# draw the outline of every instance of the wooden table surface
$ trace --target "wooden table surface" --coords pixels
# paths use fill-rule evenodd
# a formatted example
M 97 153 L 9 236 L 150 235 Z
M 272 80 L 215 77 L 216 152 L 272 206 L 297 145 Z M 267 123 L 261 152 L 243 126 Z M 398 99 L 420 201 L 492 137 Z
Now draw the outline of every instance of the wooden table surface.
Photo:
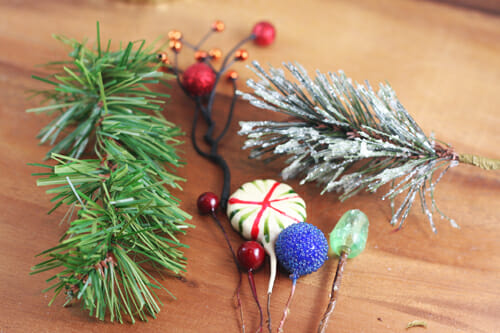
M 266 18 L 276 24 L 278 34 L 276 43 L 267 49 L 248 46 L 251 58 L 277 65 L 284 61 L 297 60 L 310 70 L 334 71 L 341 69 L 358 81 L 367 79 L 373 84 L 387 79 L 398 93 L 400 99 L 426 133 L 434 132 L 437 138 L 452 143 L 458 152 L 469 152 L 500 159 L 500 17 L 494 1 L 482 1 L 488 5 L 477 9 L 433 2 L 396 0 L 368 1 L 253 1 L 217 0 L 166 1 L 157 7 L 117 1 L 4 1 L 0 2 L 0 258 L 0 332 L 239 332 L 239 323 L 232 296 L 238 278 L 221 234 L 210 218 L 197 215 L 195 200 L 204 191 L 220 191 L 221 172 L 194 153 L 187 136 L 182 155 L 187 164 L 178 173 L 187 179 L 183 191 L 175 194 L 182 199 L 182 207 L 193 215 L 192 223 L 197 226 L 182 239 L 187 245 L 188 271 L 184 279 L 167 278 L 163 284 L 179 298 L 174 301 L 165 293 L 160 294 L 165 304 L 157 319 L 144 323 L 121 325 L 95 321 L 77 307 L 63 308 L 64 297 L 60 297 L 51 308 L 46 305 L 52 295 L 41 293 L 49 273 L 29 277 L 30 267 L 38 262 L 34 255 L 54 245 L 67 226 L 58 224 L 65 210 L 46 216 L 51 204 L 43 189 L 37 188 L 28 163 L 41 161 L 49 147 L 38 146 L 35 136 L 48 118 L 23 112 L 37 104 L 27 99 L 26 89 L 41 88 L 29 75 L 46 73 L 37 64 L 64 58 L 68 50 L 51 38 L 51 33 L 60 33 L 80 39 L 86 36 L 95 41 L 95 21 L 100 20 L 103 39 L 127 41 L 143 38 L 151 40 L 173 28 L 181 29 L 188 40 L 194 41 L 204 33 L 214 19 L 223 19 L 228 30 L 208 43 L 226 50 L 247 33 L 256 21 Z M 390 207 L 380 199 L 381 193 L 359 195 L 341 204 L 333 193 L 321 196 L 315 184 L 300 186 L 296 180 L 289 182 L 307 201 L 308 220 L 328 234 L 345 210 L 359 208 L 366 212 L 371 222 L 368 244 L 363 254 L 347 263 L 338 304 L 329 326 L 328 332 L 404 332 L 407 323 L 416 319 L 428 321 L 428 328 L 411 328 L 416 332 L 500 332 L 500 174 L 460 165 L 450 171 L 440 183 L 436 194 L 442 210 L 454 217 L 462 228 L 454 229 L 444 220 L 438 220 L 438 234 L 433 234 L 417 203 L 401 232 L 394 232 L 389 223 Z M 329 260 L 321 270 L 299 280 L 285 332 L 314 332 L 327 301 L 337 261 Z M 220 148 L 233 171 L 232 190 L 247 181 L 260 178 L 278 178 L 281 165 L 248 160 L 248 152 L 240 149 L 244 139 L 236 135 L 239 120 L 276 119 L 280 117 L 239 102 L 229 136 Z M 194 106 L 175 86 L 164 115 L 188 132 Z M 273 296 L 272 312 L 276 324 L 292 285 L 285 273 L 280 273 Z M 257 310 L 245 283 L 242 296 L 248 333 L 257 329 Z M 265 303 L 268 273 L 267 267 L 255 275 L 261 302 Z M 228 108 L 227 87 L 222 87 L 216 110 Z M 192 53 L 182 52 L 181 58 L 184 68 L 192 62 Z M 236 248 L 241 242 L 240 237 L 230 229 L 230 239 Z M 242 66 L 238 66 L 242 79 L 252 75 Z

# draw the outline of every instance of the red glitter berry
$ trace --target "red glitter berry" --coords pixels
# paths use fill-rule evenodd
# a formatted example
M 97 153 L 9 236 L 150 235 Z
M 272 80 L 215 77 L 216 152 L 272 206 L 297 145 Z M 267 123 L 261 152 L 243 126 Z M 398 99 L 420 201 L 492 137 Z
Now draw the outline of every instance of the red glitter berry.
M 274 27 L 271 23 L 264 21 L 258 23 L 253 27 L 252 32 L 252 33 L 255 37 L 254 42 L 258 45 L 263 46 L 267 46 L 273 43 L 276 35 L 276 31 Z
M 215 194 L 211 192 L 205 192 L 198 197 L 197 204 L 198 210 L 203 214 L 208 214 L 215 211 L 218 207 L 220 202 L 219 203 L 219 199 L 216 194 Z
M 203 96 L 209 94 L 212 90 L 215 83 L 216 75 L 212 69 L 205 63 L 199 62 L 188 67 L 185 71 L 183 75 L 182 84 L 184 88 L 188 91 L 190 95 L 195 96 Z
M 240 246 L 237 253 L 237 257 L 241 266 L 248 270 L 255 270 L 261 267 L 264 261 L 265 253 L 264 249 L 261 244 L 255 241 L 247 241 Z

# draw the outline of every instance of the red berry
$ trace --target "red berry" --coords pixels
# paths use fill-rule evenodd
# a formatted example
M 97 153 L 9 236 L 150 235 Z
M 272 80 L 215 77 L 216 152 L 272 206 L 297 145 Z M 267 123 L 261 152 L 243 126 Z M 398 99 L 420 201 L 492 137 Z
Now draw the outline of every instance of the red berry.
M 183 75 L 182 80 L 182 85 L 191 95 L 196 96 L 203 96 L 209 94 L 212 90 L 215 83 L 216 75 L 212 69 L 206 64 L 202 62 L 199 62 L 192 65 L 186 69 Z
M 247 241 L 240 246 L 238 250 L 237 255 L 240 265 L 244 268 L 248 270 L 256 270 L 262 266 L 265 257 L 265 253 L 264 249 L 261 244 L 255 241 Z
M 198 209 L 202 214 L 206 214 L 210 213 L 214 211 L 218 208 L 219 204 L 219 199 L 216 194 L 215 194 L 211 192 L 205 192 L 198 197 L 197 204 Z
M 267 46 L 273 43 L 274 40 L 276 35 L 276 31 L 274 27 L 271 23 L 264 21 L 258 23 L 253 27 L 252 32 L 252 33 L 255 37 L 254 42 L 258 45 L 263 46 Z

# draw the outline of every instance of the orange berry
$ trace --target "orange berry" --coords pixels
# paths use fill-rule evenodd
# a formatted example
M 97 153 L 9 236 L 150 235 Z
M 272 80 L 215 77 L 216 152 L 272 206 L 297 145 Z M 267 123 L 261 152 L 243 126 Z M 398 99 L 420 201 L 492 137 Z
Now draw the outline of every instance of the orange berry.
M 246 50 L 242 49 L 240 49 L 235 52 L 235 59 L 240 61 L 244 61 L 244 60 L 248 59 L 249 55 L 249 54 Z

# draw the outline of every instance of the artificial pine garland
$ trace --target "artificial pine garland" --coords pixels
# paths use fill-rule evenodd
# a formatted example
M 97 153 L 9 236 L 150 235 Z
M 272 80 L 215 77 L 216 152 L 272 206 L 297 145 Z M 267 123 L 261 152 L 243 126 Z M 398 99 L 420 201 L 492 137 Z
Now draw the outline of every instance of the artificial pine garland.
M 381 84 L 377 92 L 367 83 L 363 85 L 353 83 L 343 72 L 326 75 L 318 72 L 313 80 L 299 64 L 285 64 L 286 68 L 298 82 L 289 80 L 282 69 L 271 67 L 267 73 L 257 62 L 253 62 L 253 70 L 262 81 L 248 80 L 247 85 L 254 90 L 254 94 L 237 92 L 254 106 L 290 115 L 295 120 L 282 122 L 266 121 L 241 122 L 240 134 L 249 136 L 243 148 L 253 148 L 250 157 L 259 158 L 269 153 L 273 153 L 269 160 L 285 155 L 289 156 L 286 162 L 288 166 L 281 172 L 284 179 L 305 175 L 301 183 L 316 181 L 324 186 L 323 192 L 332 191 L 343 192 L 339 199 L 344 200 L 365 189 L 374 192 L 383 185 L 389 183 L 391 188 L 381 199 L 389 198 L 393 209 L 395 198 L 401 195 L 405 198 L 397 210 L 393 210 L 391 224 L 402 226 L 418 193 L 422 208 L 429 220 L 432 230 L 436 232 L 433 216 L 434 211 L 447 218 L 453 226 L 457 227 L 456 223 L 437 208 L 434 195 L 436 185 L 449 168 L 461 163 L 471 164 L 489 170 L 500 169 L 500 161 L 472 155 L 455 153 L 451 146 L 439 143 L 431 136 L 426 135 L 401 104 L 390 86 Z
M 180 129 L 164 119 L 160 113 L 163 101 L 168 95 L 151 91 L 146 84 L 164 83 L 168 76 L 157 69 L 157 51 L 151 46 L 145 48 L 145 41 L 133 42 L 115 52 L 110 50 L 111 40 L 103 50 L 97 25 L 97 50 L 90 49 L 82 42 L 60 36 L 55 37 L 71 47 L 70 60 L 48 64 L 56 67 L 56 73 L 45 78 L 33 77 L 51 85 L 53 89 L 37 92 L 50 105 L 28 110 L 37 113 L 59 112 L 58 116 L 39 133 L 40 141 L 54 143 L 60 139 L 46 156 L 57 162 L 56 166 L 33 164 L 48 168 L 50 172 L 35 174 L 44 177 L 37 180 L 38 186 L 54 186 L 46 192 L 55 196 L 50 200 L 56 203 L 53 210 L 63 204 L 70 206 L 63 220 L 69 221 L 69 227 L 57 245 L 41 253 L 46 260 L 34 266 L 32 274 L 57 269 L 57 273 L 47 280 L 53 284 L 43 292 L 54 289 L 55 294 L 50 303 L 63 291 L 67 297 L 66 304 L 79 299 L 83 308 L 96 318 L 122 322 L 127 315 L 133 323 L 136 318 L 147 321 L 147 315 L 154 317 L 159 311 L 161 302 L 155 291 L 163 287 L 150 271 L 179 274 L 185 271 L 185 258 L 181 250 L 185 247 L 176 237 L 176 232 L 184 233 L 189 224 L 184 221 L 191 217 L 179 208 L 179 202 L 164 185 L 177 189 L 182 179 L 171 172 L 181 164 L 175 149 L 181 142 L 176 138 L 182 134 Z M 78 159 L 91 145 L 96 158 Z

